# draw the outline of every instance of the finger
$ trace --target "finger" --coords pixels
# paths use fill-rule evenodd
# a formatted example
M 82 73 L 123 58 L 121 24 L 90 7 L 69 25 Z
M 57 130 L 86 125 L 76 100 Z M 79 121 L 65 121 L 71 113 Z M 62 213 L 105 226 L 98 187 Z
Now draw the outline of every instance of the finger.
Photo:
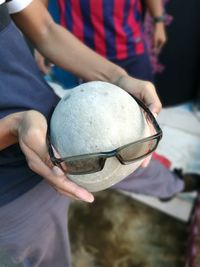
M 82 199 L 77 197 L 78 196 L 75 196 L 69 193 L 67 195 L 66 192 L 61 189 L 56 187 L 53 185 L 52 186 L 56 191 L 58 193 L 62 196 L 69 197 L 71 199 L 75 200 L 82 201 Z
M 88 202 L 93 202 L 94 200 L 94 198 L 92 194 L 85 189 L 79 186 L 73 182 L 68 179 L 62 172 L 59 168 L 55 166 L 52 171 L 56 174 L 56 176 L 53 181 L 53 183 L 59 191 L 60 193 L 61 191 L 63 195 L 70 196 L 74 198 Z
M 159 54 L 160 53 L 162 48 L 164 44 L 163 40 L 158 40 L 157 47 L 157 54 Z
M 152 49 L 154 54 L 156 54 L 157 43 L 157 39 L 154 39 L 152 45 Z
M 160 110 L 161 112 L 162 105 L 160 100 L 156 92 L 154 85 L 150 82 L 146 82 L 144 86 L 145 86 L 144 90 L 142 90 L 142 98 L 144 102 L 148 107 L 151 111 L 152 113 L 159 114 Z
M 38 174 L 46 179 L 49 183 L 54 185 L 58 189 L 62 190 L 65 195 L 68 196 L 69 194 L 82 200 L 88 202 L 93 202 L 94 198 L 92 194 L 83 188 L 68 180 L 64 173 L 57 167 L 56 166 L 52 169 L 47 166 L 36 153 L 32 151 L 29 147 L 23 147 L 27 160 L 29 166 L 31 170 L 32 170 Z
M 47 66 L 44 61 L 42 63 L 42 61 L 38 63 L 40 69 L 45 75 L 49 74 L 51 70 L 51 66 L 49 65 Z
M 156 130 L 155 132 L 155 128 L 152 123 L 152 122 L 148 116 L 146 119 L 146 120 L 148 124 L 150 131 L 151 136 L 152 135 L 155 134 Z
M 149 155 L 146 159 L 145 157 L 145 160 L 142 162 L 141 167 L 146 168 L 149 164 L 151 160 L 152 156 L 151 154 L 150 157 Z
M 39 52 L 35 50 L 34 54 L 35 58 L 35 59 L 40 70 L 45 74 L 49 74 L 49 73 L 51 69 L 51 67 L 49 63 L 48 66 L 45 62 L 45 60 L 44 56 L 42 56 Z
M 158 55 L 160 51 L 160 45 L 161 45 L 159 40 L 157 39 L 154 44 L 153 49 L 153 53 L 156 55 Z
M 45 64 L 42 68 L 42 72 L 46 75 L 50 74 L 51 72 L 51 67 L 45 66 Z

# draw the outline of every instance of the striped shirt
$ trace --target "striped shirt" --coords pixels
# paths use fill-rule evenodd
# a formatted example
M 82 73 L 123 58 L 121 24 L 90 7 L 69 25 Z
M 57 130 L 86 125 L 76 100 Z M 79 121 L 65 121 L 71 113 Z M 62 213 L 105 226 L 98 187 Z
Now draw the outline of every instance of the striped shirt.
M 141 14 L 142 13 L 140 0 L 57 0 L 60 16 L 60 24 L 66 28 L 71 32 L 79 39 L 91 48 L 101 55 L 110 59 L 126 59 L 135 55 L 142 54 L 144 51 L 144 47 L 142 35 Z

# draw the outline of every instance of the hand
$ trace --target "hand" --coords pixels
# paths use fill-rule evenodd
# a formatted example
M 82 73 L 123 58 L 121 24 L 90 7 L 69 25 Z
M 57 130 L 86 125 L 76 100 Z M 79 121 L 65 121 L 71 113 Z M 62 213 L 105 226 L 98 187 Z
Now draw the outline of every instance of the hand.
M 154 115 L 156 117 L 159 113 L 161 111 L 162 105 L 156 92 L 154 85 L 150 82 L 144 81 L 137 79 L 125 75 L 120 78 L 118 82 L 118 86 L 119 86 L 131 94 L 135 95 L 138 98 L 146 104 L 146 105 L 151 111 Z M 143 167 L 147 167 L 151 159 L 151 155 L 142 162 L 141 166 Z M 150 126 L 150 131 L 153 135 L 153 129 L 152 125 L 148 125 Z
M 42 73 L 46 75 L 50 74 L 51 70 L 52 64 L 50 63 L 47 64 L 45 61 L 45 60 L 44 56 L 40 54 L 37 50 L 34 50 L 34 56 L 39 69 L 41 69 L 39 70 L 43 72 Z
M 62 195 L 72 198 L 82 200 L 88 202 L 92 202 L 94 199 L 93 195 L 83 188 L 70 181 L 62 171 L 57 167 L 52 165 L 48 152 L 46 142 L 47 123 L 45 117 L 40 113 L 36 111 L 27 111 L 22 113 L 21 120 L 17 128 L 17 133 L 20 146 L 22 150 L 26 157 L 26 159 L 31 170 L 32 170 L 44 178 L 50 184 Z
M 149 156 L 145 158 L 141 165 L 141 167 L 146 168 L 149 164 L 151 160 L 152 156 L 152 154 L 149 155 Z M 153 125 L 152 124 L 148 119 L 147 122 L 149 126 L 150 134 L 153 135 L 155 134 L 155 130 Z M 155 117 L 158 117 L 156 116 L 158 115 L 154 114 Z
M 146 106 L 150 109 L 153 114 L 159 114 L 159 113 L 161 110 L 162 106 L 158 96 L 156 92 L 156 90 L 153 84 L 150 82 L 137 79 L 134 78 L 128 75 L 124 75 L 122 76 L 121 76 L 116 84 L 117 85 L 126 91 L 133 95 L 134 95 L 146 104 Z
M 165 44 L 167 40 L 165 29 L 164 23 L 162 22 L 158 22 L 160 23 L 155 23 L 154 26 L 153 35 L 152 40 L 153 38 L 153 51 L 155 54 L 159 54 L 161 50 Z

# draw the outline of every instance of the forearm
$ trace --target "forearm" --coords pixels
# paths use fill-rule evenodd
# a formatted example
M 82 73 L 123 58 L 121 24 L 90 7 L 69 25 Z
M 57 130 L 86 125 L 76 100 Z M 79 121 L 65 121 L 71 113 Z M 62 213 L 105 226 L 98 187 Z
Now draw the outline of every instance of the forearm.
M 126 72 L 121 68 L 102 57 L 87 47 L 69 32 L 62 27 L 54 23 L 54 22 L 44 6 L 40 1 L 35 0 L 23 11 L 17 14 L 13 15 L 14 20 L 23 33 L 29 37 L 29 38 L 40 52 L 53 63 L 66 70 L 71 72 L 85 80 L 98 80 L 107 81 L 116 84 L 118 80 L 121 76 L 126 75 Z
M 42 3 L 43 3 L 45 7 L 48 7 L 48 0 L 40 0 L 41 2 Z
M 15 113 L 7 116 L 1 119 L 0 120 L 0 150 L 2 150 L 18 142 L 18 138 L 17 134 L 19 125 L 22 118 L 23 111 L 18 113 Z
M 55 24 L 44 5 L 38 0 L 34 0 L 22 11 L 17 13 L 12 16 L 20 30 L 29 37 L 41 53 L 53 63 L 71 72 L 87 81 L 90 80 L 100 80 L 109 82 L 119 86 L 128 92 L 138 97 L 155 113 L 159 113 L 161 108 L 161 104 L 154 87 L 150 82 L 142 81 L 129 76 L 125 70 L 107 60 L 91 50 L 83 44 L 69 32 L 60 26 Z
M 152 17 L 159 17 L 163 15 L 164 11 L 163 1 L 161 0 L 145 0 L 146 2 L 147 8 L 149 12 Z
M 107 81 L 112 83 L 116 83 L 120 76 L 125 74 L 125 71 L 94 52 L 86 46 L 70 33 L 60 26 L 55 24 L 52 24 L 42 42 L 38 43 L 37 49 L 50 60 L 50 61 L 64 69 L 69 71 L 82 78 L 85 80 L 98 80 Z

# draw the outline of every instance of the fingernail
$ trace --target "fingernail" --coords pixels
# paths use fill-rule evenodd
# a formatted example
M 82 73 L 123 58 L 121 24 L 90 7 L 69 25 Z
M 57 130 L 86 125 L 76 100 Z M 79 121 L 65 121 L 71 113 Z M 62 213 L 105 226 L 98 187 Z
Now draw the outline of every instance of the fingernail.
M 87 202 L 92 203 L 94 200 L 94 196 L 91 194 L 87 192 L 80 190 L 79 189 L 76 193 L 76 196 L 80 199 Z
M 148 165 L 148 163 L 145 163 L 141 166 L 144 168 L 146 168 Z
M 157 118 L 158 114 L 157 113 L 153 113 L 154 117 Z
M 56 176 L 60 176 L 64 174 L 63 172 L 59 167 L 55 166 L 52 168 L 52 170 Z

